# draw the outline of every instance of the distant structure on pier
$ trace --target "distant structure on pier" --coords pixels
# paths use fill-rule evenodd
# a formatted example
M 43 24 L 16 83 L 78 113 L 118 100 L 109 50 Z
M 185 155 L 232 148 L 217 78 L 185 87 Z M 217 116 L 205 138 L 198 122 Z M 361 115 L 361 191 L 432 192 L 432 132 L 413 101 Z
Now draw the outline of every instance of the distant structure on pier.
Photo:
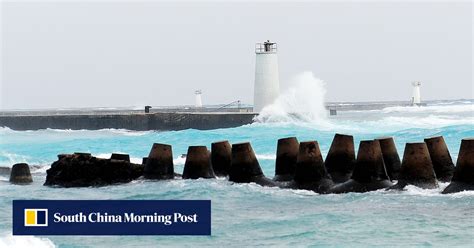
M 264 107 L 273 103 L 279 94 L 279 75 L 277 53 L 277 44 L 268 40 L 263 43 L 257 43 L 255 48 L 256 58 L 255 76 L 254 89 L 254 112 L 260 112 Z
M 197 108 L 201 108 L 203 107 L 202 103 L 202 99 L 201 94 L 202 96 L 202 91 L 200 90 L 196 90 L 195 93 L 195 107 Z
M 412 105 L 421 105 L 421 99 L 420 90 L 421 82 L 417 81 L 413 82 L 412 81 L 413 88 L 414 86 L 413 90 Z

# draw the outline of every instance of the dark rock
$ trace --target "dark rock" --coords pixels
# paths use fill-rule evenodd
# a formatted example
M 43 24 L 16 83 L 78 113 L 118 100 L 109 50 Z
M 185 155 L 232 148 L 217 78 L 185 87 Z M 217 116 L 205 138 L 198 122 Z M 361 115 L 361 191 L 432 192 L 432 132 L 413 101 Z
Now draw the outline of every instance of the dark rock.
M 298 140 L 294 137 L 290 137 L 286 138 L 278 139 L 277 147 L 275 167 L 275 177 L 272 179 L 275 181 L 290 181 L 293 179 L 295 171 L 297 158 L 299 149 L 299 145 Z
M 124 154 L 112 153 L 111 156 L 110 160 L 111 159 L 119 160 L 123 160 L 129 162 L 130 162 L 130 158 L 128 154 Z
M 426 143 L 408 143 L 406 144 L 403 158 L 398 182 L 397 184 L 388 189 L 402 189 L 409 184 L 414 185 L 421 188 L 430 189 L 438 187 L 435 173 L 433 167 L 432 163 Z
M 233 182 L 240 183 L 249 183 L 253 182 L 260 185 L 265 186 L 277 186 L 278 184 L 267 178 L 264 175 L 250 143 L 241 143 L 237 144 L 232 144 L 232 162 L 231 167 L 229 173 L 229 180 Z
M 398 180 L 399 173 L 401 166 L 401 161 L 393 138 L 391 137 L 382 137 L 376 139 L 379 141 L 383 156 L 383 158 L 386 170 L 388 175 L 391 180 Z
M 443 194 L 452 193 L 468 190 L 474 190 L 474 138 L 469 138 L 461 140 L 461 144 L 452 182 L 444 189 Z
M 210 178 L 215 178 L 215 175 L 211 163 L 210 157 L 210 153 L 206 146 L 189 146 L 182 176 L 183 179 L 187 179 Z
M 444 182 L 448 182 L 452 179 L 454 171 L 454 165 L 450 154 L 447 146 L 444 140 L 443 136 L 438 136 L 436 137 L 428 138 L 424 140 L 427 145 L 432 162 L 435 173 L 438 180 Z
M 69 154 L 59 154 L 57 155 L 58 159 L 61 159 L 67 156 L 72 156 Z
M 335 183 L 341 183 L 346 181 L 350 179 L 353 170 L 355 165 L 355 156 L 354 143 L 353 136 L 349 135 L 339 134 L 335 134 L 334 138 L 327 156 L 325 163 L 326 168 L 332 179 Z
M 50 169 L 47 170 L 47 175 L 45 185 L 50 186 L 55 185 L 65 187 L 76 187 L 99 186 L 103 186 L 120 183 L 126 183 L 138 178 L 143 174 L 144 167 L 141 165 L 135 164 L 122 160 L 103 159 L 89 156 L 75 154 L 63 156 L 52 164 Z
M 173 160 L 172 149 L 171 145 L 154 143 L 152 147 L 145 165 L 144 173 L 144 177 L 148 179 L 174 179 L 174 169 Z
M 337 185 L 331 189 L 330 193 L 336 193 L 359 192 L 359 193 L 371 191 L 389 187 L 393 185 L 388 176 L 385 167 L 382 153 L 379 142 L 378 140 L 368 140 L 360 142 L 356 163 L 351 179 L 341 184 Z
M 334 184 L 331 179 L 325 168 L 323 160 L 319 147 L 318 143 L 315 141 L 309 141 L 305 142 L 301 142 L 299 145 L 299 151 L 297 157 L 296 167 L 293 181 L 289 182 L 289 187 L 292 188 L 310 190 L 314 191 L 318 193 L 327 193 L 328 191 Z
M 442 194 L 446 194 L 455 193 L 463 191 L 474 191 L 474 184 L 472 183 L 467 183 L 456 181 L 452 181 L 442 192 Z
M 14 184 L 28 184 L 32 182 L 33 182 L 32 178 L 28 164 L 24 163 L 17 163 L 19 164 L 14 164 L 12 167 L 9 181 Z
M 77 155 L 83 157 L 91 157 L 91 153 L 77 152 L 75 152 L 74 155 Z
M 227 141 L 218 141 L 220 142 L 215 142 L 211 144 L 211 162 L 215 175 L 220 177 L 224 177 L 228 176 L 231 165 L 232 155 L 232 151 L 230 143 Z

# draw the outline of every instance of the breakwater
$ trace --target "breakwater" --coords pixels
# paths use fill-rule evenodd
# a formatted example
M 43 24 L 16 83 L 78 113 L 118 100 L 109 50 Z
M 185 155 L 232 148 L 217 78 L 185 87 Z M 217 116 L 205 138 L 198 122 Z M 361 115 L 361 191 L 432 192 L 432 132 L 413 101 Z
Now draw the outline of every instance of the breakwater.
M 14 130 L 36 130 L 49 128 L 56 129 L 67 129 L 78 130 L 83 129 L 94 130 L 110 128 L 134 130 L 138 131 L 155 130 L 182 130 L 190 128 L 204 130 L 236 127 L 247 124 L 252 123 L 255 113 L 223 112 L 161 112 L 157 113 L 119 113 L 101 114 L 97 113 L 81 114 L 57 114 L 53 115 L 49 114 L 24 114 L 0 115 L 0 126 L 7 127 Z
M 141 164 L 130 163 L 128 154 L 112 154 L 110 159 L 97 158 L 88 153 L 60 154 L 47 173 L 45 185 L 55 185 L 67 187 L 101 186 L 132 181 L 142 176 L 147 179 L 156 180 L 168 180 L 179 177 L 183 179 L 216 178 L 214 167 L 220 168 L 220 176 L 225 176 L 234 183 L 254 183 L 264 186 L 309 190 L 319 193 L 332 193 L 365 192 L 386 188 L 399 190 L 410 184 L 425 189 L 438 188 L 438 181 L 447 180 L 444 174 L 454 175 L 451 184 L 443 193 L 451 193 L 467 190 L 473 190 L 474 180 L 474 161 L 471 155 L 474 154 L 474 139 L 468 138 L 462 140 L 457 164 L 454 168 L 450 155 L 442 164 L 445 168 L 445 174 L 434 171 L 435 159 L 449 154 L 442 136 L 432 137 L 422 142 L 406 144 L 397 182 L 387 172 L 397 168 L 399 159 L 387 159 L 383 155 L 386 150 L 393 154 L 391 146 L 380 146 L 380 139 L 392 144 L 394 138 L 388 137 L 377 139 L 360 141 L 357 157 L 355 159 L 353 137 L 349 135 L 335 134 L 329 153 L 324 161 L 317 141 L 298 142 L 295 137 L 283 138 L 278 141 L 276 166 L 280 167 L 272 180 L 264 175 L 250 142 L 233 144 L 229 149 L 222 149 L 214 144 L 210 152 L 206 146 L 189 146 L 182 176 L 174 172 L 172 145 L 154 143 L 148 156 Z M 10 180 L 13 183 L 31 183 L 31 176 L 27 164 L 15 164 L 12 168 Z M 335 168 L 327 162 L 332 159 L 341 165 Z M 218 160 L 212 159 L 213 155 L 231 158 Z M 435 143 L 425 143 L 435 139 Z

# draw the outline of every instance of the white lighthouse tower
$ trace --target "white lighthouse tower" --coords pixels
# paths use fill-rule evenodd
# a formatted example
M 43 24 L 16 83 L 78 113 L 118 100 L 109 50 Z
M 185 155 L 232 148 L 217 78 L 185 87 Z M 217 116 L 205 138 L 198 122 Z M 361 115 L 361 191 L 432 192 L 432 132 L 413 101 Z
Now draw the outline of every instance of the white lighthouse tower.
M 421 82 L 417 81 L 413 82 L 412 81 L 413 88 L 414 86 L 413 90 L 412 105 L 421 105 L 421 99 L 420 90 Z
M 198 108 L 202 108 L 202 97 L 201 99 L 202 91 L 200 90 L 196 90 L 195 93 L 195 107 Z
M 254 112 L 259 112 L 266 106 L 273 103 L 279 94 L 279 75 L 277 53 L 277 44 L 268 40 L 263 43 L 257 43 L 255 48 L 256 58 L 255 78 L 254 87 Z

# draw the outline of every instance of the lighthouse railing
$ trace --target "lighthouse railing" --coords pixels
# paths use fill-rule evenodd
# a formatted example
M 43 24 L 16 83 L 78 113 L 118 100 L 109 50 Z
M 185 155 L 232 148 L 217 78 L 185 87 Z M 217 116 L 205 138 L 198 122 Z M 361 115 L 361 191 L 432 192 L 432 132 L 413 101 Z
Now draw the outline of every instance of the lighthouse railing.
M 255 52 L 258 53 L 276 53 L 277 51 L 277 44 L 275 43 L 268 44 L 262 43 L 256 43 L 255 48 Z M 266 49 L 266 46 L 269 46 L 269 50 Z

